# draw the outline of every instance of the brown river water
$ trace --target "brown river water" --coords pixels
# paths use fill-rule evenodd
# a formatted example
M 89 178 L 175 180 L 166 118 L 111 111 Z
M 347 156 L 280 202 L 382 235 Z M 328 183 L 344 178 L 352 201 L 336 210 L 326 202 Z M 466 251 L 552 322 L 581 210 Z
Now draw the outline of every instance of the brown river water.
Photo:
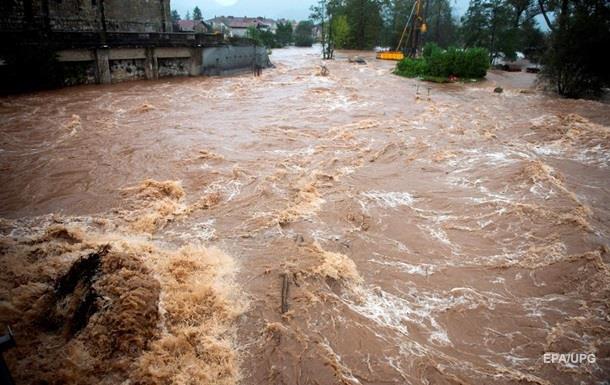
M 257 79 L 249 74 L 224 78 L 193 78 L 79 87 L 0 98 L 0 327 L 12 326 L 18 345 L 4 355 L 18 384 L 607 384 L 610 373 L 610 112 L 607 104 L 592 101 L 556 99 L 533 88 L 534 75 L 490 72 L 487 82 L 438 85 L 392 76 L 393 63 L 376 61 L 368 52 L 366 65 L 348 63 L 345 51 L 327 65 L 329 76 L 320 76 L 319 49 L 276 49 L 271 57 L 276 66 Z M 544 362 L 544 352 L 595 354 L 595 363 Z M 499 85 L 505 88 L 502 94 L 492 92 Z

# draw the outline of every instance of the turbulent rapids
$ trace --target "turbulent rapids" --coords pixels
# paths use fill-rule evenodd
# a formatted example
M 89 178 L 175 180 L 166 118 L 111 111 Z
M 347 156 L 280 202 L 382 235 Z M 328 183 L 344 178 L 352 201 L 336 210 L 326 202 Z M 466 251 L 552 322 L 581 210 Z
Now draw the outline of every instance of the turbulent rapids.
M 552 98 L 534 89 L 530 74 L 490 73 L 485 83 L 434 85 L 391 75 L 392 64 L 368 58 L 366 66 L 347 62 L 347 53 L 326 65 L 328 76 L 321 76 L 317 49 L 274 50 L 275 68 L 258 77 L 195 78 L 81 87 L 0 98 L 0 327 L 12 326 L 18 345 L 4 356 L 18 384 L 541 384 L 604 384 L 610 374 L 610 110 L 605 103 Z M 544 353 L 595 354 L 594 362 L 544 362 Z M 505 93 L 492 92 L 499 85 Z

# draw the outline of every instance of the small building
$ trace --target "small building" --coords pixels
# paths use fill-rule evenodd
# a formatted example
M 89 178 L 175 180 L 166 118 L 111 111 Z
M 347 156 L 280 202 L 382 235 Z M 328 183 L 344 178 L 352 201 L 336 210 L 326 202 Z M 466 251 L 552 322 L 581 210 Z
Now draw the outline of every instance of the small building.
M 205 22 L 201 20 L 179 20 L 176 24 L 174 30 L 175 32 L 179 32 L 202 33 L 212 32 L 212 26 Z
M 222 16 L 207 20 L 208 24 L 217 25 L 224 25 L 229 31 L 229 36 L 240 37 L 245 37 L 247 33 L 248 28 L 253 27 L 259 29 L 271 31 L 273 34 L 277 29 L 277 24 L 275 20 L 261 17 L 246 17 Z

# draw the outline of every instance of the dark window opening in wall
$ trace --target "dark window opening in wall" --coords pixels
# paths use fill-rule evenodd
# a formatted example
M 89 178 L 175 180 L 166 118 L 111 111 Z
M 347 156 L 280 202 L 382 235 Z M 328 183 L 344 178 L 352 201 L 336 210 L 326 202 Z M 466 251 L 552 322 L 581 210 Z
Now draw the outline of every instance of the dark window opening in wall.
M 91 0 L 91 5 L 94 7 L 98 6 L 97 5 L 97 0 Z

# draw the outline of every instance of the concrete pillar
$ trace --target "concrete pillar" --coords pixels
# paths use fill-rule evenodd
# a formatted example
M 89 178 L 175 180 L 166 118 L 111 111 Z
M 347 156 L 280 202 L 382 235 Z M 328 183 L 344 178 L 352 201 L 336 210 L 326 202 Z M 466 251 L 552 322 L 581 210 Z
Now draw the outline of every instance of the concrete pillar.
M 100 48 L 95 50 L 96 77 L 97 83 L 100 84 L 110 84 L 112 79 L 111 76 L 110 66 L 109 59 L 109 48 Z
M 198 76 L 202 75 L 203 71 L 203 48 L 193 48 L 189 50 L 191 54 L 190 63 L 190 71 L 189 76 Z
M 146 79 L 151 80 L 155 80 L 159 78 L 158 60 L 156 56 L 154 48 L 146 48 L 145 55 L 145 73 Z

